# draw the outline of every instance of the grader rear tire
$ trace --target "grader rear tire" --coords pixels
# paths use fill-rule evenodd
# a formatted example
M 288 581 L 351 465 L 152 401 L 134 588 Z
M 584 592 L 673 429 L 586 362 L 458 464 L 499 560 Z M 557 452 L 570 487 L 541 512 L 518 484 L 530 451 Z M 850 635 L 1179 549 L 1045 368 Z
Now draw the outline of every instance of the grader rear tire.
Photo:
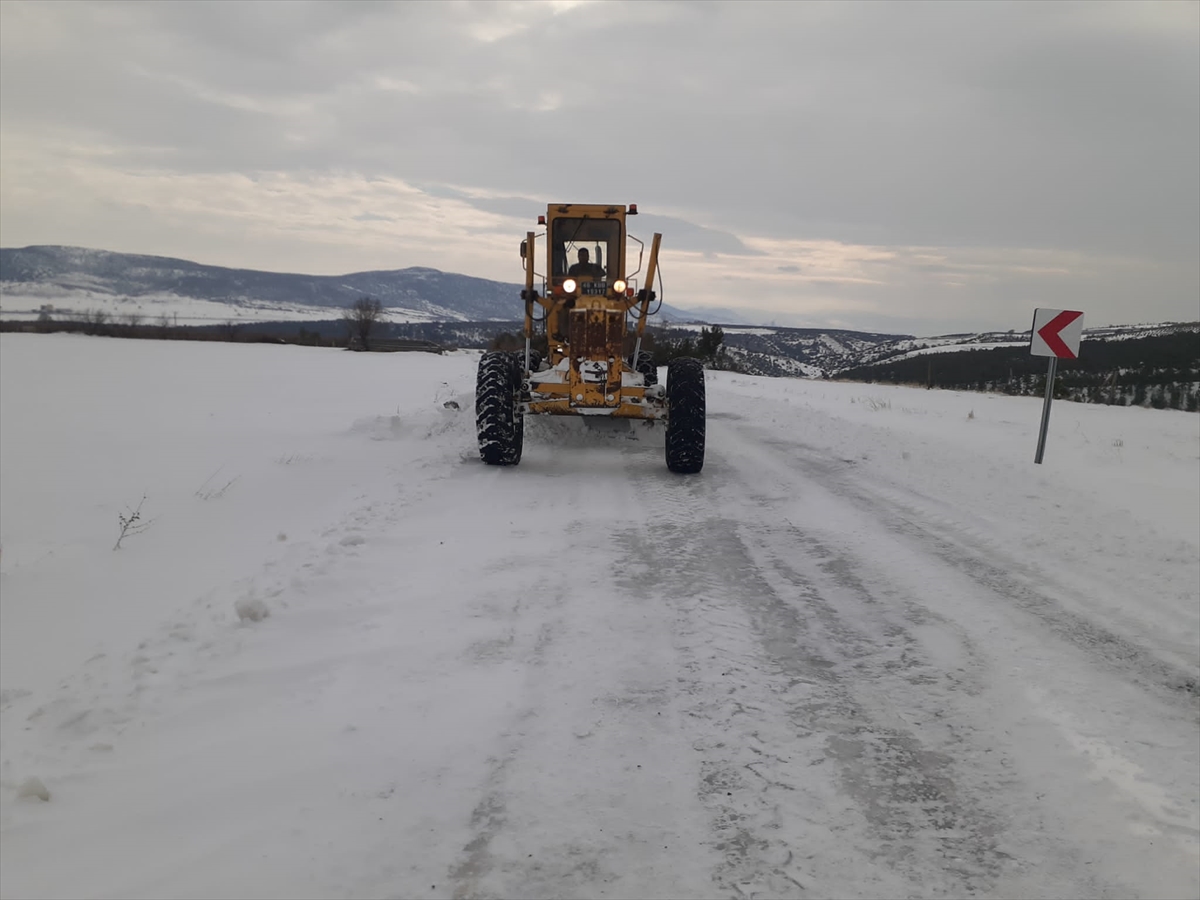
M 523 418 L 517 407 L 520 381 L 513 357 L 509 353 L 497 351 L 485 353 L 480 360 L 477 376 L 476 405 L 477 435 L 481 458 L 487 465 L 517 465 L 520 461 L 523 449 Z
M 681 474 L 695 474 L 701 471 L 704 463 L 706 419 L 706 397 L 703 365 L 699 360 L 691 358 L 679 358 L 669 362 L 666 388 L 668 408 L 668 418 L 665 444 L 666 461 L 669 471 Z

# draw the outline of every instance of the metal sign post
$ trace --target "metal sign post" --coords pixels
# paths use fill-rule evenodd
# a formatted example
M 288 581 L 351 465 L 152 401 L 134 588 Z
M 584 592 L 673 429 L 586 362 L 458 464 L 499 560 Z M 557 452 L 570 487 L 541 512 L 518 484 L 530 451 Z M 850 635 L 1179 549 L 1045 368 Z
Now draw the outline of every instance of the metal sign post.
M 1049 421 L 1057 363 L 1057 357 L 1050 357 L 1046 382 L 1046 389 L 1039 436 L 1035 458 L 1035 464 L 1041 464 L 1043 459 Z
M 1034 464 L 1041 464 L 1043 460 L 1058 359 L 1063 358 L 1073 359 L 1078 357 L 1082 331 L 1083 313 L 1079 311 L 1047 309 L 1037 308 L 1035 312 L 1031 336 L 1030 353 L 1034 355 L 1049 357 L 1044 404 Z

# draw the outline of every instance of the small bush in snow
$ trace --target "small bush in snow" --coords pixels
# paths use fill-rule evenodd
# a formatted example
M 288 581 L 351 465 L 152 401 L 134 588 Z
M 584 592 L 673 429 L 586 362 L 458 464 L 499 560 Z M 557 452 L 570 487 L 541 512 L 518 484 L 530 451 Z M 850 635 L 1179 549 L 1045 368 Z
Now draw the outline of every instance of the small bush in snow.
M 138 505 L 135 509 L 126 508 L 125 513 L 118 513 L 119 536 L 112 550 L 120 549 L 122 541 L 127 537 L 141 533 L 150 527 L 154 520 L 142 520 L 141 515 L 141 509 L 147 496 L 143 495 Z

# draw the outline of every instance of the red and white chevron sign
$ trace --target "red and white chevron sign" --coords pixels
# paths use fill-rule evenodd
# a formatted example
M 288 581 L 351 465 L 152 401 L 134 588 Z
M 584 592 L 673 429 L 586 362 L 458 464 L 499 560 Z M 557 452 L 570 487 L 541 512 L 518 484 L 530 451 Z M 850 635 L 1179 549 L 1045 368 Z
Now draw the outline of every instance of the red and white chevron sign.
M 1030 349 L 1031 354 L 1038 356 L 1074 359 L 1078 357 L 1083 324 L 1083 313 L 1079 311 L 1035 308 Z

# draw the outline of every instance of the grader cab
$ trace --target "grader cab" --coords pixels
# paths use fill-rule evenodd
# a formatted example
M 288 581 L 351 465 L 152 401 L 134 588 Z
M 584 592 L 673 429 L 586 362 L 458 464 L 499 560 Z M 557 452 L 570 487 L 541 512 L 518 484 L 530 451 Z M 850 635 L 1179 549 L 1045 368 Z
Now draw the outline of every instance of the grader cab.
M 648 317 L 657 311 L 654 286 L 661 235 L 653 235 L 642 284 L 639 288 L 645 245 L 626 231 L 627 216 L 637 216 L 637 206 L 551 204 L 538 222 L 545 232 L 528 232 L 519 248 L 525 272 L 524 303 L 524 349 L 513 352 L 493 351 L 484 354 L 479 363 L 476 399 L 477 430 L 481 457 L 489 465 L 515 465 L 521 462 L 525 415 L 554 415 L 665 422 L 666 463 L 671 472 L 697 474 L 703 466 L 705 442 L 705 385 L 701 361 L 684 357 L 669 362 L 666 386 L 659 385 L 651 354 L 642 349 Z M 632 271 L 628 240 L 639 245 Z

